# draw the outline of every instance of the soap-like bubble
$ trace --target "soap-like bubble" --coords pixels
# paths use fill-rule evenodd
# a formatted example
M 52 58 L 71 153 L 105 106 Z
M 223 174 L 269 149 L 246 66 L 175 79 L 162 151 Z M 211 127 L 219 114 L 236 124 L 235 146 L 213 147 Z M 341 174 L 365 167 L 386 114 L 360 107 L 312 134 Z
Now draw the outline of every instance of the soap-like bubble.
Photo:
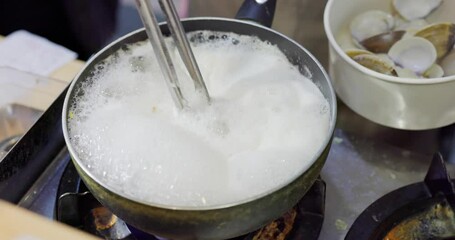
M 327 101 L 312 81 L 300 73 L 297 67 L 292 65 L 277 47 L 254 37 L 222 32 L 199 31 L 188 34 L 194 52 L 212 100 L 210 105 L 197 104 L 180 111 L 176 110 L 150 45 L 146 41 L 125 46 L 110 57 L 97 65 L 91 77 L 83 83 L 70 108 L 71 115 L 68 122 L 70 139 L 79 157 L 93 175 L 116 192 L 147 203 L 181 207 L 196 206 L 213 206 L 245 200 L 282 186 L 309 168 L 328 133 L 330 115 Z M 194 86 L 181 60 L 175 60 L 177 73 L 184 96 L 191 103 L 194 93 Z M 174 58 L 179 54 L 168 38 L 167 43 Z

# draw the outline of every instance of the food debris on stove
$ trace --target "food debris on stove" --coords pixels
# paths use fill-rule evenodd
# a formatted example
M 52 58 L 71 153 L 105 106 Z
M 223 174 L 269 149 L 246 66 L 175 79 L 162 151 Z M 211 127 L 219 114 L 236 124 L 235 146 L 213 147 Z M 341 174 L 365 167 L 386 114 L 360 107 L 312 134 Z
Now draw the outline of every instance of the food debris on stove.
M 444 201 L 434 204 L 424 211 L 408 218 L 403 221 L 391 229 L 384 238 L 383 240 L 417 240 L 438 239 L 450 237 L 455 237 L 455 213 L 446 200 Z

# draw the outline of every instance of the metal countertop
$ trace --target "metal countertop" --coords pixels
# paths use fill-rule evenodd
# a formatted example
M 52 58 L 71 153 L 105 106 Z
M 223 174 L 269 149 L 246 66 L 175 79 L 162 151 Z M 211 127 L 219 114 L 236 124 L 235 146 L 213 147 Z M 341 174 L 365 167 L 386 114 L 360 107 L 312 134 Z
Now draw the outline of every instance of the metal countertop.
M 455 154 L 449 151 L 455 147 L 455 125 L 433 130 L 421 131 L 406 131 L 393 129 L 381 126 L 365 119 L 352 111 L 339 100 L 336 133 L 329 156 L 321 174 L 327 185 L 326 210 L 323 228 L 320 236 L 321 240 L 343 239 L 349 228 L 359 214 L 371 203 L 386 193 L 398 188 L 414 182 L 422 181 L 429 165 L 433 152 L 440 150 L 449 162 L 455 162 Z M 322 18 L 326 0 L 282 0 L 278 1 L 273 28 L 294 39 L 310 51 L 322 64 L 327 70 L 328 54 L 328 43 L 324 32 Z M 219 0 L 215 1 L 197 0 L 192 0 L 190 7 L 190 16 L 210 16 L 233 17 L 242 0 Z M 52 217 L 52 206 L 34 206 L 36 199 L 41 198 L 34 192 L 30 192 L 27 199 L 23 199 L 20 205 Z M 53 165 L 60 175 L 64 165 L 68 161 L 67 156 L 62 158 Z M 455 164 L 449 164 L 448 168 L 451 174 L 455 174 Z M 52 185 L 51 191 L 56 192 L 56 186 Z M 41 179 L 46 182 L 55 182 L 50 179 Z
M 330 154 L 322 171 L 322 177 L 327 184 L 326 213 L 323 228 L 320 236 L 321 240 L 343 239 L 355 219 L 367 206 L 386 193 L 398 188 L 414 182 L 422 181 L 435 151 L 441 151 L 446 159 L 455 163 L 455 153 L 451 154 L 450 150 L 455 148 L 455 125 L 433 130 L 421 131 L 404 131 L 381 126 L 370 121 L 356 114 L 339 100 L 338 105 L 337 127 Z M 278 2 L 274 21 L 272 28 L 294 39 L 310 51 L 322 64 L 328 72 L 328 43 L 323 26 L 323 13 L 327 0 L 283 0 Z M 190 6 L 190 16 L 210 16 L 233 17 L 243 0 L 220 0 L 216 1 L 192 0 Z M 454 164 L 448 164 L 449 171 L 454 177 L 455 169 Z

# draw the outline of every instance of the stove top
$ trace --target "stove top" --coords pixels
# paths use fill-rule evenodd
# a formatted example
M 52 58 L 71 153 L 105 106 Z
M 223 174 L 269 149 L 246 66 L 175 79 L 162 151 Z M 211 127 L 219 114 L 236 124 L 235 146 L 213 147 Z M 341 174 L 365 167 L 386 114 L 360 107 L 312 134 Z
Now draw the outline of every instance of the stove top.
M 380 240 L 410 239 L 415 240 L 442 239 L 455 239 L 455 193 L 454 182 L 450 178 L 443 160 L 440 154 L 435 154 L 428 171 L 425 177 L 424 181 L 408 185 L 395 190 L 381 197 L 365 209 L 356 220 L 347 234 L 345 240 L 355 240 L 359 239 Z
M 149 235 L 133 227 L 124 222 L 99 203 L 89 191 L 81 180 L 73 164 L 69 162 L 61 177 L 57 193 L 56 213 L 55 217 L 59 221 L 108 240 L 156 240 L 161 239 L 154 236 Z M 321 229 L 324 217 L 325 197 L 325 184 L 321 179 L 317 179 L 310 189 L 294 208 L 266 226 L 252 233 L 232 239 L 232 240 L 275 239 L 287 240 L 302 239 L 317 240 Z
M 107 239 L 156 239 L 128 225 L 111 213 L 98 202 L 85 187 L 74 168 L 70 160 L 69 154 L 65 146 L 61 129 L 61 112 L 65 91 L 59 97 L 35 124 L 11 150 L 0 164 L 0 198 L 19 205 L 52 219 L 60 221 L 72 226 Z M 260 239 L 301 239 L 303 235 L 307 239 L 317 239 L 323 224 L 325 196 L 325 183 L 321 180 L 317 180 L 314 185 L 300 202 L 289 212 L 260 230 L 235 239 L 237 240 Z M 119 235 L 112 234 L 114 232 Z
M 321 174 L 326 184 L 325 211 L 323 225 L 318 239 L 343 239 L 357 217 L 372 203 L 391 191 L 416 182 L 420 182 L 424 177 L 430 164 L 431 157 L 428 152 L 434 152 L 435 148 L 441 147 L 448 159 L 454 159 L 453 149 L 455 137 L 455 125 L 433 130 L 415 132 L 411 131 L 401 131 L 380 127 L 361 119 L 352 112 L 341 105 L 339 109 L 338 121 L 331 150 Z M 0 163 L 0 198 L 52 219 L 56 219 L 55 209 L 58 202 L 57 197 L 61 178 L 70 161 L 62 135 L 61 118 L 61 111 L 66 90 L 64 91 L 36 123 L 10 151 Z M 449 173 L 455 174 L 455 165 L 448 163 L 447 167 Z M 128 228 L 130 232 L 135 231 Z

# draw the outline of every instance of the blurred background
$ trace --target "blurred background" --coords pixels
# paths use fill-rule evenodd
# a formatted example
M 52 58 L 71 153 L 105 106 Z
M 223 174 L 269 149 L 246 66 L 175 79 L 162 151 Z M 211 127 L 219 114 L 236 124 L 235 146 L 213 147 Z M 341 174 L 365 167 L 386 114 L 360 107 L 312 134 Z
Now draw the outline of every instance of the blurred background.
M 327 59 L 328 53 L 327 42 L 323 26 L 323 11 L 327 0 L 319 0 L 315 1 L 305 0 L 282 0 L 277 2 L 274 21 L 272 28 L 282 33 L 295 40 L 311 51 L 323 65 L 327 67 Z M 244 0 L 218 0 L 214 1 L 200 0 L 173 0 L 179 9 L 180 17 L 187 17 L 210 16 L 233 18 Z M 142 26 L 142 24 L 138 15 L 134 4 L 134 0 L 121 0 L 118 12 L 118 24 L 113 39 L 114 39 Z
M 50 0 L 44 1 L 22 0 L 0 0 L 0 35 L 5 36 L 17 30 L 22 29 L 46 38 L 53 42 L 64 46 L 78 53 L 80 59 L 85 60 L 108 43 L 129 32 L 142 27 L 141 21 L 136 10 L 134 0 Z M 274 22 L 272 28 L 292 38 L 307 48 L 326 66 L 327 58 L 327 42 L 323 28 L 323 8 L 327 0 L 312 1 L 308 0 L 282 0 L 277 3 Z M 244 0 L 218 0 L 214 1 L 200 0 L 174 0 L 176 6 L 181 17 L 212 16 L 233 18 Z M 159 19 L 163 19 L 162 14 L 158 13 Z M 152 1 L 155 5 L 157 1 Z

